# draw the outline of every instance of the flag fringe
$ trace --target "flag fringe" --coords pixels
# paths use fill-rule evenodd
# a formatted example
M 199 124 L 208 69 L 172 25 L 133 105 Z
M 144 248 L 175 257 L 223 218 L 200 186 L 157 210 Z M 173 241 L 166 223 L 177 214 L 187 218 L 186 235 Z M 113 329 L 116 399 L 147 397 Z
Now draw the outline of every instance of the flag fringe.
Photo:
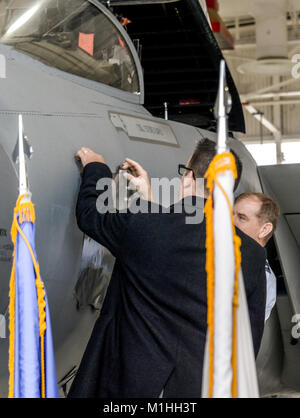
M 237 171 L 234 156 L 230 153 L 223 153 L 215 156 L 208 169 L 204 177 L 207 179 L 207 187 L 209 191 L 209 197 L 206 203 L 204 211 L 206 216 L 206 261 L 207 283 L 207 302 L 208 306 L 207 317 L 207 322 L 209 329 L 209 390 L 208 394 L 209 398 L 213 397 L 214 354 L 214 298 L 215 282 L 214 237 L 213 214 L 213 194 L 214 184 L 216 183 L 224 195 L 228 205 L 231 217 L 233 232 L 233 238 L 235 258 L 235 276 L 233 302 L 233 326 L 232 357 L 232 368 L 233 372 L 232 385 L 232 397 L 237 399 L 237 319 L 238 297 L 238 277 L 241 264 L 241 251 L 240 253 L 241 240 L 236 234 L 232 207 L 228 196 L 218 180 L 218 176 L 228 170 L 232 172 L 235 179 L 237 178 Z
M 27 222 L 35 223 L 35 214 L 34 205 L 30 202 L 21 203 L 25 195 L 23 195 L 18 198 L 14 212 L 14 217 L 11 232 L 11 236 L 14 247 L 12 272 L 11 273 L 9 299 L 10 297 L 9 310 L 9 331 L 10 335 L 9 340 L 9 398 L 14 398 L 14 384 L 15 342 L 15 252 L 17 233 L 21 235 L 27 246 L 31 255 L 36 275 L 36 281 L 37 299 L 39 314 L 39 331 L 41 355 L 41 394 L 42 398 L 46 398 L 45 365 L 45 353 L 44 340 L 46 329 L 46 308 L 44 284 L 41 279 L 39 265 L 35 258 L 32 248 L 26 237 L 20 227 L 20 224 Z

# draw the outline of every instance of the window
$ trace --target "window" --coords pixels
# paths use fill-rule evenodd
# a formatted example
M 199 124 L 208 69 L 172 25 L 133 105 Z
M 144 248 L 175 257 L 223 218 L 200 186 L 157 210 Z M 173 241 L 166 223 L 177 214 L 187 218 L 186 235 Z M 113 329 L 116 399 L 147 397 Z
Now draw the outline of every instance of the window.
M 105 14 L 95 6 L 87 1 L 79 0 L 0 0 L 0 42 L 11 46 L 18 51 L 22 52 L 47 65 L 69 73 L 95 81 L 132 93 L 139 93 L 139 83 L 137 69 L 129 48 L 126 42 L 118 30 Z
M 300 141 L 298 142 L 286 142 L 282 144 L 282 151 L 284 155 L 284 159 L 283 163 L 286 164 L 296 163 L 300 163 Z
M 268 143 L 266 144 L 247 144 L 246 146 L 249 151 L 252 155 L 258 165 L 273 165 L 277 163 L 276 152 L 276 144 L 274 143 Z
M 272 165 L 277 164 L 276 153 L 276 143 L 266 143 L 264 144 L 246 144 L 247 148 L 252 155 L 258 165 Z M 281 145 L 281 150 L 283 154 L 284 159 L 282 163 L 287 164 L 300 163 L 300 141 L 298 142 L 283 142 Z

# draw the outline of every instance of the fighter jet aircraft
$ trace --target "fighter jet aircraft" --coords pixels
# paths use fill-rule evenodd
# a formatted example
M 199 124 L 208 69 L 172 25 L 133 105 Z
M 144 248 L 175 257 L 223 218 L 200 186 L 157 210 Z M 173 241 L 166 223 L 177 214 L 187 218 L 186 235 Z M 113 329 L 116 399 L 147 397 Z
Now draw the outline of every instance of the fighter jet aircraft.
M 216 98 L 218 65 L 222 55 L 198 0 L 133 1 L 61 0 L 0 0 L 0 278 L 0 303 L 1 325 L 8 323 L 8 293 L 13 249 L 10 238 L 13 210 L 18 194 L 18 114 L 23 114 L 28 177 L 37 215 L 36 245 L 41 272 L 47 291 L 51 313 L 57 372 L 61 396 L 65 395 L 78 367 L 94 324 L 99 315 L 114 263 L 112 254 L 80 233 L 75 220 L 75 205 L 80 182 L 80 170 L 74 158 L 75 152 L 84 145 L 104 155 L 109 166 L 115 171 L 126 156 L 142 163 L 151 177 L 176 177 L 178 163 L 185 164 L 197 141 L 205 137 L 216 141 L 212 105 Z M 297 390 L 300 386 L 298 368 L 300 353 L 296 338 L 290 339 L 291 315 L 300 312 L 299 262 L 299 211 L 296 203 L 290 206 L 289 192 L 295 190 L 293 169 L 299 171 L 299 167 L 280 167 L 262 168 L 259 173 L 253 159 L 243 144 L 235 139 L 233 133 L 229 145 L 241 158 L 244 168 L 241 184 L 236 192 L 266 190 L 277 198 L 281 197 L 281 185 L 285 190 L 285 198 L 279 199 L 284 208 L 281 222 L 272 254 L 280 270 L 281 300 L 267 327 L 258 369 L 262 394 L 279 393 L 283 385 Z M 164 28 L 163 19 L 171 25 L 156 43 L 163 39 L 166 50 L 159 52 L 166 59 L 163 67 L 156 56 L 149 54 L 156 46 L 146 44 L 152 33 L 141 33 L 142 23 L 138 18 L 145 15 L 143 6 L 161 15 L 160 31 Z M 6 397 L 8 389 L 8 332 L 6 327 L 0 331 L 0 397 Z M 228 126 L 232 132 L 245 130 L 242 109 L 233 81 L 228 70 L 228 82 L 233 104 Z M 167 44 L 176 32 L 184 41 L 179 47 L 188 54 L 181 56 L 181 65 L 169 65 L 178 52 L 173 45 L 168 49 Z M 137 31 L 132 35 L 120 19 L 125 13 Z M 192 79 L 185 72 L 187 62 L 192 56 L 196 61 L 187 67 L 196 78 Z M 195 35 L 194 46 L 189 37 Z

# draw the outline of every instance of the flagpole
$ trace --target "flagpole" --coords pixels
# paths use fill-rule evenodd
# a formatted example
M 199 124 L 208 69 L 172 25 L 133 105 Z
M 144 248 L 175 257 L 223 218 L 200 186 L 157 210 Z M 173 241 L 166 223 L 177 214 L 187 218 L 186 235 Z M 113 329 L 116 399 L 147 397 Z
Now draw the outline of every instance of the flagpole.
M 32 196 L 29 190 L 27 174 L 25 157 L 24 148 L 23 122 L 23 119 L 22 114 L 19 114 L 19 196 L 25 195 L 24 196 L 22 200 L 23 203 L 28 202 L 30 202 Z
M 218 96 L 216 104 L 215 112 L 215 116 L 218 121 L 218 136 L 216 149 L 218 155 L 229 151 L 228 146 L 228 114 L 230 110 L 229 105 L 229 90 L 227 86 L 226 79 L 226 65 L 223 59 L 220 64 L 219 85 L 219 89 Z
M 233 247 L 232 225 L 225 196 L 218 184 L 222 185 L 230 201 L 231 207 L 233 203 L 233 193 L 234 179 L 231 171 L 227 170 L 217 176 L 219 183 L 214 185 L 213 197 L 214 205 L 214 226 L 215 276 L 215 333 L 214 338 L 215 346 L 214 397 L 231 397 L 232 389 L 231 391 L 232 373 L 231 365 L 232 347 L 232 303 L 234 280 L 234 267 L 235 261 Z M 225 62 L 223 59 L 220 64 L 219 89 L 217 103 L 218 133 L 218 137 L 216 150 L 218 155 L 224 154 L 229 152 L 228 141 L 228 88 L 226 84 L 226 67 Z M 224 242 L 228 242 L 225 249 Z
M 9 327 L 10 336 L 9 349 L 9 398 L 35 398 L 58 397 L 58 390 L 49 307 L 44 284 L 42 280 L 35 248 L 35 210 L 31 199 L 32 195 L 29 189 L 23 139 L 23 119 L 21 113 L 18 118 L 19 124 L 19 197 L 16 204 L 11 232 L 12 241 L 14 245 L 14 256 L 10 282 Z
M 208 329 L 204 362 L 202 396 L 216 398 L 259 397 L 256 369 L 251 330 L 246 297 L 241 268 L 240 238 L 236 234 L 233 221 L 234 185 L 237 172 L 233 155 L 229 152 L 228 141 L 228 115 L 231 107 L 229 90 L 226 84 L 226 70 L 225 61 L 221 60 L 220 67 L 219 90 L 215 110 L 215 116 L 218 122 L 218 140 L 216 146 L 217 155 L 213 159 L 205 176 L 210 194 L 205 206 L 206 224 L 206 256 L 208 315 Z

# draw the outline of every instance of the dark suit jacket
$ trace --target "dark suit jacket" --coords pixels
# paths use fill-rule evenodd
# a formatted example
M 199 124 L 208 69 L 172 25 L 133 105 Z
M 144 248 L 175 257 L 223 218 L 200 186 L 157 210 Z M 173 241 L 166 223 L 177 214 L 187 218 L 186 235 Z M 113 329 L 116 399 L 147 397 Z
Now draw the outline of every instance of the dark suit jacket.
M 116 258 L 115 266 L 100 316 L 96 323 L 78 372 L 69 393 L 69 397 L 158 397 L 164 386 L 164 397 L 201 397 L 202 370 L 207 324 L 205 221 L 196 225 L 185 224 L 186 213 L 177 213 L 172 206 L 170 214 L 133 214 L 127 213 L 99 214 L 96 209 L 96 201 L 100 192 L 96 190 L 97 179 L 111 176 L 111 172 L 105 164 L 91 163 L 85 167 L 77 205 L 77 221 L 82 231 L 109 249 Z M 239 235 L 242 239 L 242 266 L 250 314 L 255 353 L 258 353 L 264 326 L 266 292 L 265 275 L 265 252 L 256 242 L 239 231 Z

